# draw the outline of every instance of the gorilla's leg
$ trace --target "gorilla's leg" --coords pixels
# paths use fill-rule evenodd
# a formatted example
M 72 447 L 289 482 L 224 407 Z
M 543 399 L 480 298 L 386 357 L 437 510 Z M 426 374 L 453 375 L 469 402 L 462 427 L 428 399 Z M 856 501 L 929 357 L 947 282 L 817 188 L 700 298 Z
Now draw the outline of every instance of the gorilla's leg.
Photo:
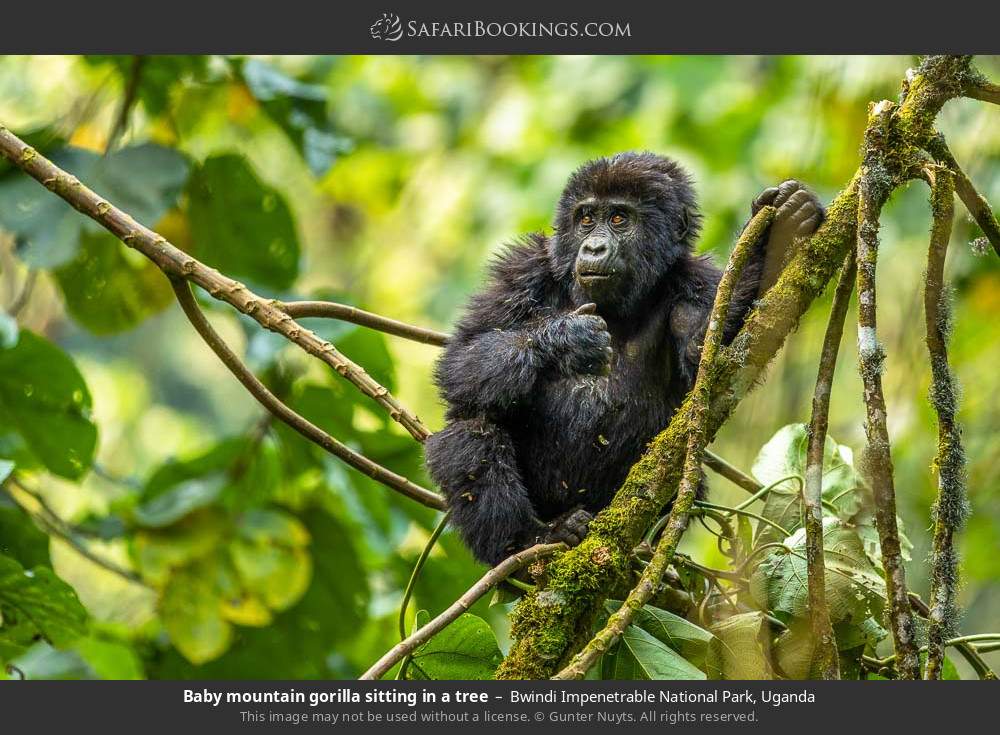
M 483 418 L 456 420 L 428 439 L 425 446 L 427 465 L 432 478 L 444 492 L 452 513 L 452 521 L 476 558 L 493 566 L 516 550 L 532 543 L 549 530 L 538 519 L 520 475 L 512 439 L 504 428 Z

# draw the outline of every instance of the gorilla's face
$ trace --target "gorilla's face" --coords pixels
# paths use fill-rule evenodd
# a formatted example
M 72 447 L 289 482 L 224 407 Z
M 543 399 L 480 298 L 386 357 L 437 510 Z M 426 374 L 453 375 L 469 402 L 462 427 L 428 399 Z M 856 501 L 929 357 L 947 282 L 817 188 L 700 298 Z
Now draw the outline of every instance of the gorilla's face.
M 573 236 L 576 254 L 573 270 L 574 279 L 587 299 L 598 304 L 619 300 L 619 295 L 631 287 L 632 275 L 636 270 L 637 246 L 641 239 L 640 213 L 634 202 L 624 198 L 606 198 L 588 197 L 577 204 L 573 212 Z
M 700 220 L 690 179 L 681 167 L 671 160 L 647 153 L 625 153 L 589 162 L 572 174 L 560 199 L 556 214 L 556 235 L 552 240 L 550 255 L 556 277 L 569 285 L 581 303 L 594 302 L 599 306 L 602 314 L 628 318 L 636 313 L 682 253 L 689 250 Z

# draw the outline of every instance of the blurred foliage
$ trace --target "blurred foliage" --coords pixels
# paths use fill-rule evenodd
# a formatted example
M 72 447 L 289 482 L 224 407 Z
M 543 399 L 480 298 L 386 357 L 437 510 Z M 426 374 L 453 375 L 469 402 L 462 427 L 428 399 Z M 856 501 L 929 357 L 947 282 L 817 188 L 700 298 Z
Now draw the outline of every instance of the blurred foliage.
M 522 232 L 548 228 L 554 203 L 568 173 L 588 158 L 627 149 L 649 149 L 681 159 L 698 183 L 707 222 L 700 248 L 724 258 L 756 192 L 786 178 L 801 178 L 828 200 L 854 173 L 869 101 L 896 97 L 909 57 L 28 57 L 0 56 L 1 121 L 106 197 L 196 256 L 271 297 L 331 298 L 419 324 L 447 329 L 493 251 Z M 27 177 L 0 165 L 0 304 L 19 313 L 0 315 L 0 475 L 14 474 L 0 503 L 0 659 L 37 678 L 308 678 L 357 676 L 397 640 L 396 612 L 409 572 L 436 522 L 435 514 L 379 486 L 266 417 L 187 325 L 157 270 Z M 965 391 L 960 418 L 965 428 L 973 518 L 962 537 L 964 630 L 995 629 L 1000 621 L 1000 445 L 991 436 L 1000 426 L 995 351 L 1000 269 L 966 245 L 981 234 L 963 211 L 957 222 L 946 273 L 954 289 L 953 361 Z M 925 188 L 916 184 L 897 194 L 883 216 L 879 330 L 889 354 L 885 385 L 900 507 L 917 563 L 927 555 L 935 430 L 923 336 L 921 279 L 930 219 Z M 276 393 L 329 433 L 395 471 L 427 484 L 419 448 L 355 389 L 278 337 L 205 297 L 213 324 Z M 768 668 L 758 643 L 770 623 L 759 613 L 736 614 L 707 629 L 650 606 L 601 670 L 620 676 L 734 676 Z M 769 382 L 743 403 L 712 448 L 735 464 L 750 469 L 764 436 L 777 435 L 753 467 L 761 481 L 798 460 L 797 428 L 780 428 L 807 418 L 828 302 L 810 311 L 771 369 Z M 309 322 L 437 429 L 443 412 L 429 378 L 437 350 L 343 324 Z M 408 676 L 454 671 L 458 652 L 464 676 L 489 676 L 506 641 L 504 606 L 481 604 L 418 652 Z M 849 492 L 833 501 L 838 513 L 866 528 L 850 452 L 863 446 L 861 390 L 850 340 L 845 340 L 832 396 L 830 469 Z M 987 199 L 1000 203 L 1000 129 L 995 108 L 962 99 L 948 104 L 938 121 L 959 161 Z M 831 528 L 830 549 L 868 587 L 839 592 L 854 633 L 837 632 L 841 647 L 873 651 L 884 633 L 875 621 L 879 588 L 870 536 Z M 797 557 L 765 558 L 754 572 L 754 595 L 787 615 L 771 656 L 788 675 L 805 675 L 802 638 L 794 623 L 804 592 L 777 582 L 797 576 Z M 410 617 L 443 611 L 481 572 L 453 533 L 445 532 L 419 579 Z M 681 550 L 710 567 L 729 562 L 709 532 L 693 528 Z M 777 491 L 763 512 L 783 524 L 795 517 L 794 496 Z M 745 545 L 778 541 L 771 528 L 742 523 Z M 738 502 L 743 491 L 712 477 L 713 501 Z M 910 584 L 926 596 L 926 564 L 911 563 Z M 995 79 L 1000 62 L 984 57 L 978 64 Z

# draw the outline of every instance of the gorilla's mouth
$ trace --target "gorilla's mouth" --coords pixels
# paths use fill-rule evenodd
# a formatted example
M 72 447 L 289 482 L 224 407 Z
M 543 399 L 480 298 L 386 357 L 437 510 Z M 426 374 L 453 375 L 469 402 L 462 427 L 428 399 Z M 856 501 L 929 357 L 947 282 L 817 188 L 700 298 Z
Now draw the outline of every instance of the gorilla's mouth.
M 595 285 L 609 281 L 614 277 L 615 273 L 604 270 L 589 269 L 587 270 L 578 270 L 576 274 L 578 281 L 584 285 Z

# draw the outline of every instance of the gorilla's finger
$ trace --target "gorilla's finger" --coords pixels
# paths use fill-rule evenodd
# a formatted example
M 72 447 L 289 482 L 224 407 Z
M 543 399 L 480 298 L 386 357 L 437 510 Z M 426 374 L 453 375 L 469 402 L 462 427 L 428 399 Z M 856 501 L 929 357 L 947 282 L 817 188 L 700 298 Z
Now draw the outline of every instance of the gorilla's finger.
M 586 303 L 576 309 L 573 313 L 575 315 L 592 315 L 597 313 L 597 307 L 596 303 Z
M 801 236 L 810 235 L 816 231 L 822 223 L 822 217 L 820 211 L 815 211 L 799 223 L 797 230 L 797 234 Z
M 781 183 L 778 188 L 778 193 L 773 203 L 776 208 L 780 208 L 792 195 L 798 191 L 802 190 L 802 186 L 797 180 L 791 179 Z
M 751 207 L 751 211 L 752 215 L 756 215 L 759 210 L 765 206 L 771 204 L 778 193 L 778 187 L 770 187 L 761 192 L 753 201 Z

